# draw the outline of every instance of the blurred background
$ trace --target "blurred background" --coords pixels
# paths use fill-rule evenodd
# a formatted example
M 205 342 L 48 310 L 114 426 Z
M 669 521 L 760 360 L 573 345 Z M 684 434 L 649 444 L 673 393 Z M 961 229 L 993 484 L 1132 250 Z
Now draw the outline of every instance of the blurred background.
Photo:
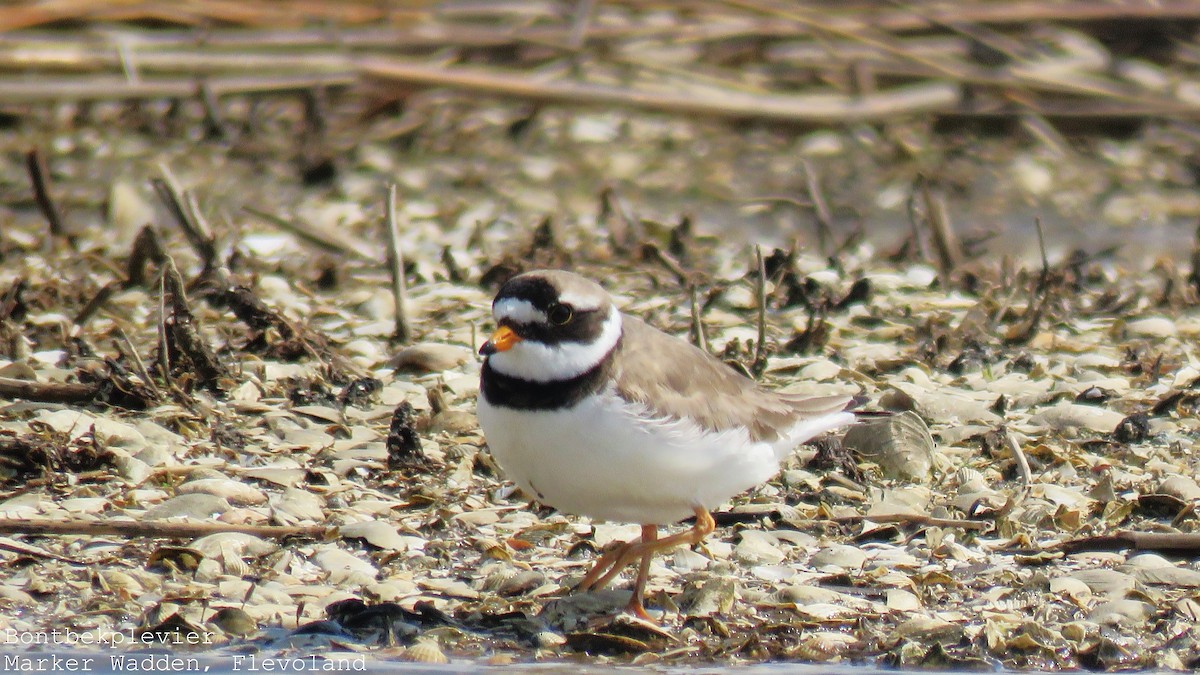
M 113 233 L 104 240 L 124 247 L 160 207 L 148 184 L 166 168 L 222 228 L 284 221 L 330 240 L 368 226 L 385 183 L 396 182 L 407 224 L 462 233 L 455 245 L 472 246 L 481 231 L 497 239 L 529 232 L 543 217 L 579 226 L 636 227 L 665 233 L 685 219 L 703 234 L 777 244 L 796 242 L 827 254 L 866 239 L 884 256 L 929 247 L 928 238 L 952 236 L 964 255 L 1036 255 L 1038 219 L 1053 256 L 1081 247 L 1143 262 L 1191 255 L 1200 203 L 1197 191 L 1200 95 L 1199 1 L 942 2 L 600 1 L 425 2 L 276 0 L 272 2 L 87 0 L 41 1 L 0 5 L 0 223 L 9 234 L 45 222 L 30 173 L 42 169 L 66 228 L 104 227 Z

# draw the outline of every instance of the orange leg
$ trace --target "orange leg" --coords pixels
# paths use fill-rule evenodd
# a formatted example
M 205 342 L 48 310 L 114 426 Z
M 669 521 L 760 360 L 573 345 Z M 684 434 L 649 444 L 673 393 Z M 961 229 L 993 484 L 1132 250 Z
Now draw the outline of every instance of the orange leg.
M 596 581 L 592 586 L 603 587 L 619 574 L 623 568 L 639 558 L 652 555 L 656 552 L 683 544 L 698 544 L 715 529 L 715 522 L 707 510 L 701 507 L 695 507 L 696 520 L 694 526 L 689 530 L 653 541 L 632 543 L 624 550 L 624 554 L 613 564 L 607 573 Z
M 643 555 L 638 569 L 638 573 L 632 595 L 624 611 L 644 620 L 654 621 L 646 611 L 643 602 L 645 587 L 648 581 L 649 570 L 652 554 L 648 553 Z M 657 525 L 642 525 L 641 544 L 649 544 L 657 541 Z
M 608 551 L 598 558 L 589 571 L 577 586 L 575 590 L 586 592 L 596 586 L 597 580 L 606 574 L 616 562 L 624 558 L 626 553 L 637 542 L 636 540 L 622 543 Z
M 693 545 L 699 543 L 715 529 L 715 522 L 709 512 L 701 507 L 695 507 L 695 524 L 691 529 L 661 539 L 657 539 L 657 526 L 643 525 L 641 539 L 623 544 L 603 555 L 576 588 L 582 591 L 603 587 L 613 580 L 625 567 L 640 559 L 639 572 L 632 597 L 625 610 L 641 618 L 650 619 L 642 604 L 645 585 L 648 579 L 649 563 L 654 553 L 683 544 Z

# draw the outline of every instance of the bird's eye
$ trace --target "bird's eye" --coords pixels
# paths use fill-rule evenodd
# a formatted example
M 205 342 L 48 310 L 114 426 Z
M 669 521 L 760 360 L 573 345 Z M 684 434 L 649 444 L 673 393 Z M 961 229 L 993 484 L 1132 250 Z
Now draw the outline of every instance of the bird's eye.
M 553 304 L 548 308 L 547 315 L 550 321 L 555 325 L 564 325 L 571 321 L 573 317 L 573 311 L 570 306 L 562 304 Z

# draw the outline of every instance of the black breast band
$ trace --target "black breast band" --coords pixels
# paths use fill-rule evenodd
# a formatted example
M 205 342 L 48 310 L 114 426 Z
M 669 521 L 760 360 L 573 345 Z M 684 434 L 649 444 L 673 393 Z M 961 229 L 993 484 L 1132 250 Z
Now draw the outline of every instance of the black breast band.
M 597 366 L 573 378 L 547 382 L 533 381 L 502 374 L 491 367 L 490 358 L 484 361 L 481 376 L 481 395 L 485 397 L 488 403 L 494 406 L 523 410 L 557 410 L 571 408 L 587 397 L 603 389 L 610 373 L 613 355 L 611 351 Z

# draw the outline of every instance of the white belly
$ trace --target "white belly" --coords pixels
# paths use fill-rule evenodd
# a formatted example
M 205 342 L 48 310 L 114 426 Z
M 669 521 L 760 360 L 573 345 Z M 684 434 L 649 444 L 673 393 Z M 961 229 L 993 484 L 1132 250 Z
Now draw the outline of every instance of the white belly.
M 481 394 L 478 403 L 478 417 L 492 453 L 508 477 L 541 502 L 565 512 L 598 519 L 645 524 L 667 525 L 692 515 L 695 506 L 712 509 L 740 493 L 771 478 L 778 471 L 780 458 L 808 437 L 845 423 L 853 416 L 843 412 L 823 419 L 821 424 L 805 423 L 803 439 L 792 433 L 787 440 L 772 444 L 751 441 L 744 430 L 730 430 L 713 434 L 705 433 L 694 423 L 675 420 L 647 420 L 638 415 L 645 411 L 612 395 L 592 396 L 570 409 L 551 411 L 518 411 L 490 406 Z

